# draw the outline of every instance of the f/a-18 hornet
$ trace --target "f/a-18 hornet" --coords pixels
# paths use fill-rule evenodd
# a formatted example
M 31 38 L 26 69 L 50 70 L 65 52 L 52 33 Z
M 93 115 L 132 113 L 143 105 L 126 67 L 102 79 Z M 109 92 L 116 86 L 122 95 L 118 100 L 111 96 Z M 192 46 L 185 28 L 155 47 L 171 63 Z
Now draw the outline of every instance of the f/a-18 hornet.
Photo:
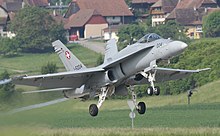
M 190 70 L 175 69 L 158 67 L 156 63 L 160 60 L 167 60 L 183 52 L 187 47 L 186 43 L 179 41 L 175 41 L 168 39 L 164 39 L 156 34 L 152 33 L 146 35 L 134 44 L 128 46 L 120 51 L 118 50 L 115 39 L 110 39 L 107 43 L 105 51 L 104 63 L 96 67 L 88 68 L 75 56 L 71 52 L 62 42 L 58 40 L 52 43 L 55 51 L 59 56 L 67 71 L 58 73 L 32 76 L 18 76 L 4 81 L 7 82 L 11 82 L 15 84 L 35 86 L 47 89 L 48 90 L 32 91 L 27 93 L 56 91 L 63 91 L 65 97 L 70 98 L 80 98 L 84 100 L 99 96 L 98 104 L 91 104 L 89 107 L 89 112 L 91 116 L 97 116 L 100 108 L 107 96 L 116 95 L 128 95 L 129 91 L 132 95 L 132 99 L 139 114 L 144 114 L 146 110 L 145 102 L 136 103 L 136 95 L 133 87 L 134 85 L 151 84 L 147 89 L 147 95 L 160 95 L 160 88 L 154 85 L 155 82 L 161 82 L 183 78 L 193 73 L 196 73 L 210 69 L 208 68 L 204 69 Z

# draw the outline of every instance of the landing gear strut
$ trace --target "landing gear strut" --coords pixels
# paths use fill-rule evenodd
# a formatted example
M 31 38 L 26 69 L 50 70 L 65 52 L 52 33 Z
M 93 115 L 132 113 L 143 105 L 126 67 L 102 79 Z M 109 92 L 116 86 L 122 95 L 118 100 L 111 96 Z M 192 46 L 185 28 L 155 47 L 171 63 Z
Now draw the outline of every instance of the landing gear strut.
M 137 110 L 139 114 L 144 114 L 146 110 L 146 106 L 144 102 L 139 102 L 137 105 L 136 99 L 137 97 L 135 91 L 134 93 L 134 88 L 135 87 L 131 86 L 129 88 L 132 95 L 132 100 L 136 108 L 136 110 Z
M 101 88 L 101 93 L 99 95 L 99 100 L 97 105 L 95 104 L 91 104 L 89 108 L 89 112 L 91 116 L 97 116 L 98 114 L 98 112 L 100 108 L 105 100 L 108 93 L 109 92 L 111 96 L 114 92 L 114 87 L 108 86 L 104 87 Z
M 142 75 L 146 78 L 147 78 L 151 85 L 151 86 L 147 88 L 147 93 L 150 97 L 151 96 L 154 94 L 158 96 L 160 93 L 160 88 L 158 86 L 154 86 L 155 79 L 156 71 L 152 73 L 149 72 L 148 74 L 144 72 L 141 72 Z

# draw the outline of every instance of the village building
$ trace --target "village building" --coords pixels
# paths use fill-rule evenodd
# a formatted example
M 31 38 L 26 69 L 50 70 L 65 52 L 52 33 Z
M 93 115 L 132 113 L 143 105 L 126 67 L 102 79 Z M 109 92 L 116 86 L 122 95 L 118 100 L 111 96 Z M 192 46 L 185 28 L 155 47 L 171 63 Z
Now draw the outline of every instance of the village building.
M 64 27 L 69 31 L 69 34 L 70 36 L 75 35 L 79 36 L 79 38 L 92 38 L 99 37 L 103 35 L 102 32 L 103 29 L 108 27 L 108 24 L 104 17 L 98 12 L 96 10 L 92 9 L 85 9 L 79 11 L 75 14 L 73 14 L 69 17 L 67 22 Z
M 65 18 L 67 18 L 71 16 L 71 15 L 76 13 L 80 10 L 94 9 L 95 10 L 101 15 L 105 18 L 109 25 L 127 24 L 132 22 L 134 18 L 132 13 L 127 5 L 124 0 L 73 0 L 70 4 L 70 5 L 67 12 L 66 11 Z
M 158 1 L 160 0 L 132 0 L 131 4 L 133 9 L 141 13 L 147 12 L 151 9 L 149 8 Z
M 81 38 L 103 37 L 104 36 L 103 29 L 113 26 L 118 25 L 131 23 L 133 20 L 133 15 L 129 8 L 125 2 L 124 0 L 73 0 L 70 4 L 70 5 L 64 17 L 68 20 L 66 24 L 65 25 L 65 29 L 68 29 L 70 37 L 72 35 L 76 35 Z
M 153 27 L 158 25 L 161 24 L 165 24 L 165 21 L 166 19 L 170 14 L 176 6 L 179 1 L 180 0 L 161 0 L 157 1 L 154 5 L 151 6 L 150 14 L 152 15 L 152 25 Z
M 179 1 L 176 7 L 166 19 L 167 21 L 170 20 L 174 20 L 176 21 L 185 27 L 186 33 L 187 36 L 192 39 L 197 39 L 201 38 L 203 34 L 202 27 L 202 22 L 203 16 L 207 15 L 208 14 L 215 9 L 219 9 L 216 7 L 218 7 L 217 3 L 213 0 L 179 0 Z

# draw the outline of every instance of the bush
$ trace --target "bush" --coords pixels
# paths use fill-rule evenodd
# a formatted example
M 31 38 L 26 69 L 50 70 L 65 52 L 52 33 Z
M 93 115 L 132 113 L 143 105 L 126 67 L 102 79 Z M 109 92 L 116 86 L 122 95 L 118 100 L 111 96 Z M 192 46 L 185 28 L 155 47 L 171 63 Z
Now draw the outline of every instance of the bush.
M 41 73 L 44 74 L 52 73 L 56 73 L 58 68 L 55 63 L 49 62 L 48 61 L 47 65 L 41 67 Z

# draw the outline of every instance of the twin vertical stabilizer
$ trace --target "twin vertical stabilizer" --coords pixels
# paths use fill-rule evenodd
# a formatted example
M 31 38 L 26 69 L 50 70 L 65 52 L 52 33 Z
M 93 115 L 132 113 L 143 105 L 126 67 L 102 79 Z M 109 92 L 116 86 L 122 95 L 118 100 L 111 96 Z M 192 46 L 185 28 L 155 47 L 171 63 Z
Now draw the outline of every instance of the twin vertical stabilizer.
M 52 43 L 52 44 L 56 53 L 58 54 L 67 71 L 73 71 L 83 69 L 87 67 L 74 55 L 73 54 L 60 40 L 58 40 Z

